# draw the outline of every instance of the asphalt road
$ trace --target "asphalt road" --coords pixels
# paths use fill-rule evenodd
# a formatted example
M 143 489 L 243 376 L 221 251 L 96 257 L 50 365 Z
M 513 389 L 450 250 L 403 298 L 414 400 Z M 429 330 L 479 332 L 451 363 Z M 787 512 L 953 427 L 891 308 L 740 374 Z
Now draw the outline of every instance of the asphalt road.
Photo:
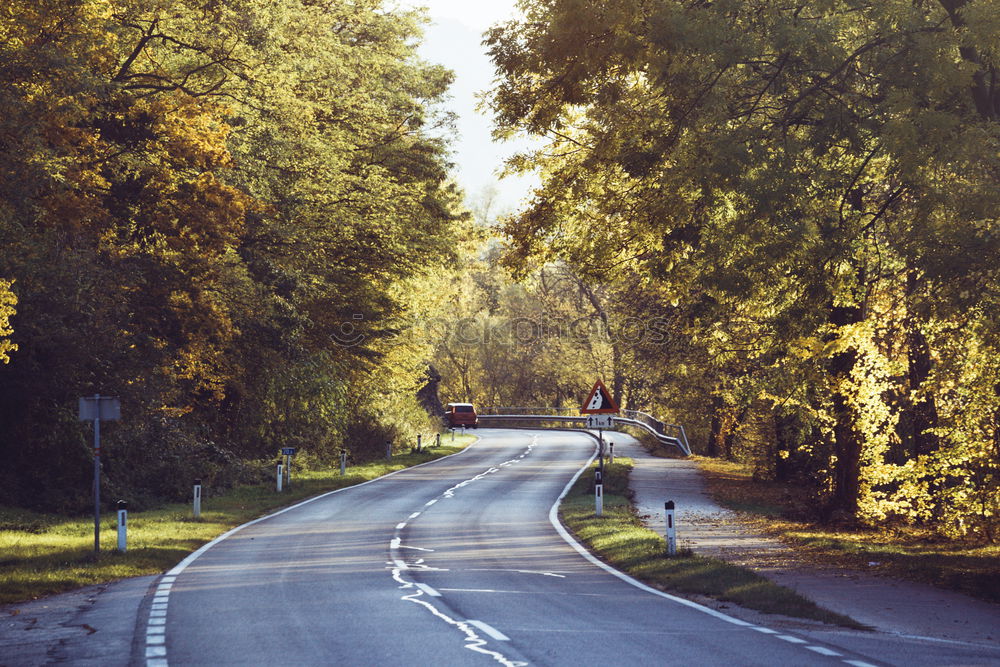
M 133 662 L 151 665 L 476 665 L 602 665 L 868 665 L 893 664 L 814 639 L 749 623 L 638 587 L 589 561 L 558 532 L 550 511 L 571 479 L 593 454 L 593 439 L 574 433 L 483 430 L 481 441 L 461 454 L 317 499 L 239 530 L 167 573 L 142 607 Z

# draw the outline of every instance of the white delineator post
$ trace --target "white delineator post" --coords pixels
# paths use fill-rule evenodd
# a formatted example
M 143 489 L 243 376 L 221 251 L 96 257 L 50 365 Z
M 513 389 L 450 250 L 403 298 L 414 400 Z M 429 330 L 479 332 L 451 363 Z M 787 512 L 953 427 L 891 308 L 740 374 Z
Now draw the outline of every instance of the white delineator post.
M 387 440 L 386 443 L 386 459 L 391 459 L 392 455 L 392 445 L 391 440 Z
M 603 515 L 603 490 L 602 475 L 600 469 L 595 472 L 595 514 L 599 517 Z
M 196 519 L 200 519 L 201 515 L 201 506 L 202 488 L 201 479 L 197 479 L 194 481 L 193 492 L 193 517 Z
M 122 552 L 126 552 L 127 542 L 127 503 L 123 500 L 118 501 L 117 526 L 118 531 L 117 540 L 117 551 Z
M 422 435 L 418 433 L 417 438 L 417 447 L 416 451 L 421 453 L 422 449 Z
M 277 492 L 282 492 L 283 485 L 284 469 L 283 465 L 279 463 L 277 466 L 277 470 L 276 487 Z
M 609 441 L 609 463 L 612 464 L 614 463 L 614 443 Z
M 347 452 L 343 450 L 340 453 L 340 475 L 345 477 L 346 473 L 346 468 Z
M 666 524 L 665 536 L 667 548 L 667 555 L 672 556 L 676 555 L 676 530 L 674 518 L 675 510 L 675 505 L 673 501 L 667 501 L 665 504 L 665 526 Z

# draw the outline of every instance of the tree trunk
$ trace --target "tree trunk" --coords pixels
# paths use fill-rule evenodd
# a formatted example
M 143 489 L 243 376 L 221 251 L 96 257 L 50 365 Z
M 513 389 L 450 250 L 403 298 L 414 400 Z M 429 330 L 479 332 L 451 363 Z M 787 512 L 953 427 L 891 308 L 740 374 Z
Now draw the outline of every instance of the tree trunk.
M 719 450 L 719 442 L 721 437 L 722 425 L 722 411 L 724 407 L 724 403 L 722 397 L 713 393 L 712 398 L 711 411 L 710 432 L 707 445 L 706 455 L 710 457 L 717 457 Z
M 850 404 L 848 396 L 839 391 L 833 393 L 834 415 L 834 448 L 836 459 L 833 474 L 833 512 L 838 510 L 848 513 L 852 516 L 856 515 L 860 492 L 860 477 L 862 444 L 861 437 L 856 428 L 857 416 L 854 409 Z M 857 361 L 857 351 L 849 350 L 833 356 L 828 364 L 828 371 L 834 381 L 849 377 Z M 844 307 L 831 306 L 830 320 L 833 325 L 841 326 L 860 322 L 862 318 L 862 309 L 856 306 Z
M 904 403 L 904 412 L 901 418 L 901 435 L 913 459 L 932 453 L 939 448 L 939 437 L 927 431 L 938 426 L 938 416 L 934 395 L 929 395 L 913 400 L 913 396 L 929 378 L 933 363 L 927 339 L 920 330 L 916 319 L 911 313 L 907 313 L 906 328 L 908 363 L 908 396 Z M 915 271 L 911 270 L 907 276 L 907 302 L 918 287 L 918 279 Z
M 793 417 L 777 415 L 774 418 L 774 429 L 775 445 L 773 450 L 775 475 L 776 480 L 784 482 L 792 479 L 794 466 L 796 443 L 794 437 L 789 436 L 793 430 L 795 421 Z M 782 452 L 787 452 L 787 456 L 783 457 Z
M 733 452 L 738 428 L 744 421 L 748 413 L 748 409 L 744 408 L 737 413 L 730 412 L 724 426 L 724 435 L 722 440 L 723 448 L 723 453 L 725 460 L 731 461 L 735 460 Z

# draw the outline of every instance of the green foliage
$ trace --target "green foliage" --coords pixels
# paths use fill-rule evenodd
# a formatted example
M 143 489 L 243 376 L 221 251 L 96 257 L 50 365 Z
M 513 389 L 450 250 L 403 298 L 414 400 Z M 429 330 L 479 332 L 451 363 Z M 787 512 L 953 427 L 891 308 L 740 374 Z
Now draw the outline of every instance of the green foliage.
M 87 433 L 74 414 L 77 397 L 98 392 L 122 397 L 123 419 L 104 430 L 108 485 L 114 492 L 145 500 L 181 497 L 195 476 L 220 486 L 252 478 L 246 464 L 269 458 L 282 445 L 313 449 L 318 457 L 331 457 L 350 437 L 349 426 L 374 414 L 385 427 L 423 429 L 427 419 L 412 408 L 428 357 L 423 348 L 392 344 L 409 317 L 418 319 L 420 278 L 449 263 L 460 194 L 446 180 L 446 146 L 438 136 L 450 119 L 434 111 L 451 75 L 415 57 L 421 17 L 370 2 L 271 0 L 207 3 L 196 0 L 41 2 L 17 0 L 0 13 L 0 242 L 0 275 L 16 281 L 18 314 L 13 332 L 8 331 L 9 283 L 0 284 L 1 355 L 18 348 L 0 373 L 0 450 L 13 464 L 0 473 L 5 501 L 74 508 L 89 495 Z
M 812 490 L 820 519 L 936 523 L 947 535 L 997 539 L 997 449 L 1000 442 L 1000 395 L 991 359 L 997 358 L 997 188 L 1000 94 L 990 82 L 996 79 L 997 29 L 992 2 L 808 2 L 786 7 L 764 2 L 660 3 L 559 0 L 523 6 L 525 19 L 494 27 L 487 39 L 501 78 L 489 97 L 501 134 L 524 131 L 546 137 L 549 146 L 515 162 L 541 171 L 544 180 L 531 206 L 507 222 L 507 263 L 523 272 L 539 260 L 565 262 L 575 274 L 608 291 L 623 316 L 671 322 L 671 346 L 640 346 L 629 352 L 652 379 L 634 395 L 637 403 L 687 423 L 704 451 L 755 462 L 760 477 L 794 478 Z
M 10 323 L 10 317 L 14 315 L 16 311 L 14 307 L 17 303 L 16 295 L 11 291 L 12 281 L 8 281 L 0 280 L 0 360 L 4 363 L 9 363 L 9 354 L 17 350 L 17 346 L 10 341 L 9 337 L 13 332 Z

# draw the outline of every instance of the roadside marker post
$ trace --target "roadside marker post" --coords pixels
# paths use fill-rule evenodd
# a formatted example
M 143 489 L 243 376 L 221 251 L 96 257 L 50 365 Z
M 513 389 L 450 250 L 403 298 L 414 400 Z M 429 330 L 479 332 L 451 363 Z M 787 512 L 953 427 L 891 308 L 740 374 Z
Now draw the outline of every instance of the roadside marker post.
M 435 447 L 440 447 L 441 443 L 441 433 L 436 433 Z
M 422 451 L 422 435 L 418 433 L 417 438 L 417 446 L 416 450 L 418 453 Z
M 340 475 L 345 477 L 346 473 L 346 468 L 347 454 L 346 450 L 341 450 L 340 455 Z
M 614 444 L 613 442 L 609 442 L 609 464 L 613 464 L 614 462 Z
M 193 493 L 193 517 L 200 520 L 201 514 L 202 484 L 200 478 L 194 480 Z
M 119 500 L 117 504 L 117 528 L 118 532 L 117 537 L 117 552 L 125 552 L 127 547 L 127 503 L 123 500 Z
M 595 473 L 595 512 L 596 516 L 601 517 L 603 514 L 603 491 L 602 474 L 600 470 L 596 470 Z
M 451 432 L 451 442 L 454 443 L 455 439 L 455 430 L 453 427 L 449 429 Z
M 284 475 L 283 466 L 280 462 L 277 466 L 277 470 L 276 489 L 278 493 L 282 492 L 283 488 L 283 479 Z
M 296 449 L 292 447 L 283 447 L 281 452 L 284 457 L 284 463 L 285 485 L 289 490 L 292 485 L 291 470 L 292 466 L 291 465 L 292 456 L 296 453 Z
M 391 459 L 392 455 L 392 445 L 391 440 L 386 440 L 386 459 Z
M 676 529 L 674 519 L 675 509 L 675 505 L 674 501 L 667 501 L 665 504 L 665 519 L 666 527 L 665 534 L 667 549 L 667 555 L 672 556 L 676 555 Z
M 100 424 L 102 419 L 106 421 L 120 420 L 120 402 L 118 398 L 96 394 L 92 397 L 81 397 L 78 403 L 79 421 L 94 421 L 94 476 L 93 483 L 94 505 L 94 550 L 95 558 L 99 557 L 100 549 L 100 475 L 101 471 L 100 454 Z

